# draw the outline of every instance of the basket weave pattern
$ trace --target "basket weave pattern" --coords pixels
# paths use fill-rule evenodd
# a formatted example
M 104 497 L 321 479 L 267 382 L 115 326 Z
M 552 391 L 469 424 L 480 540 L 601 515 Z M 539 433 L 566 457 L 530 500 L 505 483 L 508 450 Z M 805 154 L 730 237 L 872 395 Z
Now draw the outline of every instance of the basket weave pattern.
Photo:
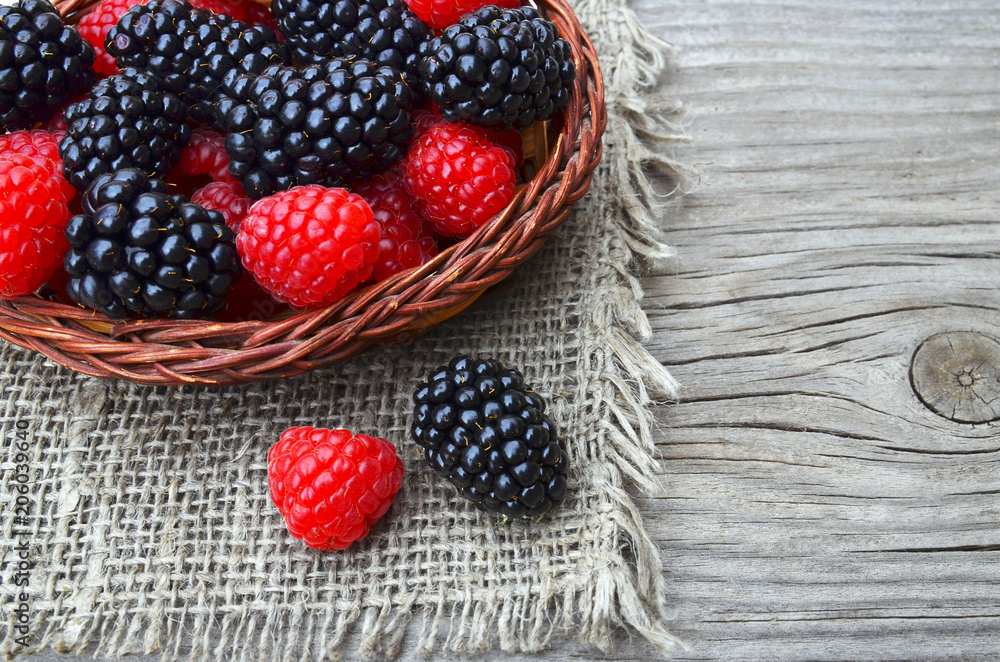
M 281 320 L 232 322 L 152 319 L 115 321 L 86 308 L 49 301 L 33 294 L 0 302 L 0 338 L 43 354 L 56 362 L 84 374 L 154 385 L 204 384 L 220 386 L 287 377 L 324 367 L 360 353 L 372 345 L 390 342 L 414 333 L 459 312 L 537 251 L 548 234 L 568 216 L 574 203 L 584 195 L 601 154 L 601 137 L 605 128 L 604 87 L 594 47 L 566 0 L 539 0 L 538 7 L 572 47 L 578 74 L 558 135 L 550 142 L 548 154 L 531 181 L 521 188 L 502 213 L 465 240 L 443 251 L 430 262 L 359 290 L 325 308 L 297 313 Z M 56 4 L 67 21 L 76 22 L 97 0 L 66 0 Z

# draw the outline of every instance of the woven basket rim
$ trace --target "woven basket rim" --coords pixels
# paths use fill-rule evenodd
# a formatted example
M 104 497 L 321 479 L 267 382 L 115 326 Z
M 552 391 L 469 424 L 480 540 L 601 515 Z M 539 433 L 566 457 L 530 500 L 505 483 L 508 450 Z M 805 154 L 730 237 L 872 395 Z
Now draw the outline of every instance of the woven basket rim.
M 402 341 L 464 309 L 538 250 L 546 238 L 568 215 L 574 203 L 585 194 L 602 153 L 601 140 L 606 124 L 603 80 L 595 48 L 566 0 L 539 0 L 535 7 L 558 27 L 561 36 L 571 45 L 578 73 L 561 127 L 551 144 L 548 157 L 502 212 L 468 238 L 448 248 L 430 262 L 354 292 L 326 308 L 299 312 L 280 320 L 232 322 L 158 319 L 114 321 L 99 313 L 77 306 L 49 301 L 35 294 L 0 301 L 0 338 L 43 355 L 79 373 L 143 384 L 223 386 L 288 377 L 332 365 L 377 344 Z M 98 0 L 63 0 L 56 5 L 68 22 L 77 22 Z

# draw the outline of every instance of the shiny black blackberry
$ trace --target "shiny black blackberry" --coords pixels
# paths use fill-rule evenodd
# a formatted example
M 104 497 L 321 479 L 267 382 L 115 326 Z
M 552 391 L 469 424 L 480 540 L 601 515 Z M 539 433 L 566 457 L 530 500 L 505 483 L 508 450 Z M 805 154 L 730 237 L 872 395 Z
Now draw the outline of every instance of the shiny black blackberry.
M 83 193 L 98 176 L 127 168 L 136 168 L 151 176 L 163 176 L 178 159 L 181 150 L 190 140 L 191 130 L 187 122 L 188 116 L 187 107 L 176 95 L 162 91 L 162 81 L 153 75 L 133 69 L 126 69 L 118 74 L 98 82 L 93 88 L 89 97 L 69 106 L 64 114 L 68 129 L 58 148 L 67 180 Z
M 205 209 L 178 195 L 168 195 L 166 183 L 135 169 L 127 169 L 98 177 L 83 197 L 83 213 L 72 217 L 66 227 L 66 236 L 70 246 L 63 264 L 70 277 L 66 290 L 74 301 L 102 312 L 112 318 L 123 318 L 130 314 L 145 317 L 171 317 L 185 319 L 208 317 L 221 308 L 226 292 L 239 273 L 240 266 L 233 235 L 219 212 Z
M 262 25 L 252 26 L 227 16 L 196 8 L 180 0 L 153 0 L 146 4 L 133 6 L 109 32 L 106 41 L 107 52 L 114 57 L 119 67 L 146 68 L 163 78 L 166 90 L 178 95 L 190 106 L 192 121 L 207 122 L 214 119 L 213 99 L 225 75 L 232 70 L 257 74 L 270 65 L 286 63 L 289 59 L 288 47 L 278 42 L 274 30 Z
M 417 81 L 418 48 L 430 35 L 430 29 L 400 0 L 272 0 L 272 11 L 277 19 L 279 30 L 283 33 L 295 56 L 302 63 L 319 64 L 332 56 L 345 57 L 356 56 L 370 60 L 378 64 L 392 67 Z
M 19 0 L 15 5 L 0 5 L 0 131 L 5 132 L 29 128 L 37 122 L 46 120 L 73 98 L 89 89 L 95 79 L 93 64 L 95 56 L 91 45 L 81 37 L 74 27 L 64 25 L 53 5 L 44 0 Z
M 537 120 L 549 120 L 554 113 L 567 105 L 576 72 L 570 47 L 552 23 L 540 17 L 536 10 L 526 6 L 519 9 L 503 9 L 490 5 L 466 15 L 457 24 L 447 27 L 440 36 L 428 41 L 422 46 L 419 72 L 425 92 L 440 106 L 442 116 L 451 121 L 465 121 L 498 129 L 525 128 Z
M 478 360 L 462 356 L 434 372 L 413 396 L 415 405 L 411 436 L 424 450 L 424 455 L 431 468 L 458 488 L 459 492 L 482 510 L 501 513 L 507 516 L 537 516 L 549 511 L 563 500 L 567 486 L 568 457 L 553 422 L 545 413 L 545 401 L 525 386 L 523 376 L 516 370 L 505 368 L 495 360 Z
M 299 185 L 315 184 L 338 186 L 365 179 L 387 169 L 405 154 L 413 134 L 413 122 L 409 112 L 411 92 L 397 71 L 360 59 L 348 60 L 334 57 L 321 65 L 311 65 L 299 70 L 286 67 L 271 67 L 257 77 L 237 74 L 227 77 L 218 107 L 218 124 L 227 133 L 226 150 L 230 157 L 229 171 L 240 180 L 249 197 L 258 198 Z

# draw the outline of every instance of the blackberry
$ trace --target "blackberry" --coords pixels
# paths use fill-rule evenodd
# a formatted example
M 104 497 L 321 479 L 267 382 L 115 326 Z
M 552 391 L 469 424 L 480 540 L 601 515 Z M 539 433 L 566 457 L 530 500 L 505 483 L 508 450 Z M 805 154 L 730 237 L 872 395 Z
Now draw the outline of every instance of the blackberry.
M 122 318 L 131 313 L 146 317 L 166 316 L 185 319 L 209 316 L 221 308 L 226 292 L 239 273 L 239 258 L 236 252 L 233 233 L 225 224 L 221 214 L 188 202 L 183 196 L 167 194 L 167 186 L 162 180 L 148 178 L 141 170 L 126 169 L 98 177 L 83 197 L 83 213 L 72 217 L 66 227 L 66 237 L 70 245 L 63 265 L 70 277 L 66 290 L 74 301 L 102 312 L 112 318 Z
M 537 120 L 549 120 L 554 113 L 567 105 L 576 70 L 570 46 L 560 37 L 556 26 L 541 17 L 535 9 L 526 6 L 519 9 L 503 9 L 490 5 L 465 15 L 458 23 L 446 28 L 441 35 L 424 43 L 418 68 L 424 90 L 440 107 L 442 116 L 451 122 L 464 121 L 500 129 L 525 128 Z
M 207 122 L 214 118 L 214 97 L 225 75 L 231 71 L 258 73 L 271 65 L 289 61 L 288 47 L 278 42 L 274 31 L 263 25 L 252 26 L 227 16 L 196 8 L 180 0 L 153 0 L 147 4 L 133 6 L 109 32 L 106 41 L 107 52 L 114 57 L 119 67 L 146 68 L 163 78 L 165 90 L 176 94 L 190 106 L 192 121 Z
M 408 81 L 417 82 L 418 47 L 430 37 L 430 29 L 407 6 L 402 0 L 272 0 L 272 10 L 277 19 L 279 29 L 285 36 L 296 58 L 302 63 L 319 64 L 332 56 L 365 58 L 378 64 L 392 67 L 404 74 Z
M 299 185 L 319 184 L 330 187 L 362 180 L 387 169 L 404 155 L 413 135 L 413 123 L 409 110 L 411 93 L 398 72 L 363 59 L 333 58 L 320 65 L 311 65 L 299 70 L 286 67 L 271 67 L 257 77 L 235 73 L 227 77 L 223 94 L 227 95 L 218 105 L 218 123 L 227 134 L 226 143 L 230 171 L 242 184 L 248 196 L 256 199 Z
M 59 14 L 47 0 L 18 0 L 17 4 L 0 6 L 0 130 L 6 132 L 29 128 L 36 123 L 46 120 L 71 99 L 90 88 L 95 78 L 93 67 L 95 55 L 92 47 L 79 34 L 75 28 L 62 24 Z
M 460 493 L 480 509 L 510 516 L 537 516 L 549 511 L 563 500 L 567 486 L 568 457 L 553 422 L 545 413 L 545 401 L 525 386 L 523 377 L 517 370 L 507 369 L 494 360 L 477 360 L 461 357 L 434 372 L 413 396 L 415 407 L 411 436 L 424 450 L 425 458 L 433 470 L 457 487 Z
M 59 152 L 67 180 L 83 193 L 98 176 L 125 168 L 136 168 L 151 176 L 163 176 L 178 159 L 181 150 L 190 139 L 191 130 L 187 123 L 187 109 L 177 96 L 161 90 L 162 81 L 153 75 L 130 68 L 97 83 L 88 98 L 68 106 L 64 115 L 68 128 L 65 136 L 60 143 Z

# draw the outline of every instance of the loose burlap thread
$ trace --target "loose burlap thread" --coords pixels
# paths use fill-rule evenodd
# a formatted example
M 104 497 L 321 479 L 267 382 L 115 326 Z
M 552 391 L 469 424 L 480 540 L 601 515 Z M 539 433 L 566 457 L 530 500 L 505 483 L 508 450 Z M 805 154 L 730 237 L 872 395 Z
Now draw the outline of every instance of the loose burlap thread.
M 404 649 L 426 653 L 494 648 L 523 652 L 542 650 L 564 635 L 607 649 L 617 628 L 632 628 L 667 655 L 680 643 L 665 630 L 663 581 L 657 547 L 646 533 L 629 491 L 657 489 L 650 403 L 674 395 L 674 380 L 639 344 L 650 335 L 634 270 L 642 261 L 668 254 L 657 238 L 656 195 L 642 173 L 651 164 L 675 167 L 663 154 L 671 104 L 648 105 L 640 95 L 664 66 L 661 45 L 639 28 L 623 0 L 581 0 L 575 8 L 602 55 L 609 119 L 604 156 L 588 195 L 540 253 L 517 272 L 508 291 L 405 344 L 379 348 L 334 368 L 283 381 L 223 389 L 143 387 L 81 376 L 6 343 L 0 346 L 2 409 L 0 427 L 0 524 L 4 543 L 0 563 L 1 649 L 7 657 L 46 649 L 104 656 L 159 652 L 164 660 L 326 660 L 350 642 L 363 657 L 392 657 Z M 507 522 L 475 510 L 427 467 L 407 434 L 413 389 L 437 366 L 458 354 L 492 356 L 521 369 L 534 389 L 547 397 L 571 456 L 570 490 L 562 507 L 539 522 Z M 267 493 L 266 451 L 283 429 L 295 425 L 341 427 L 386 438 L 397 445 L 407 470 L 397 501 L 370 537 L 341 553 L 311 551 L 289 536 Z M 22 552 L 28 556 L 27 585 L 17 580 Z M 24 520 L 16 498 L 29 497 Z M 26 461 L 16 456 L 27 440 Z

